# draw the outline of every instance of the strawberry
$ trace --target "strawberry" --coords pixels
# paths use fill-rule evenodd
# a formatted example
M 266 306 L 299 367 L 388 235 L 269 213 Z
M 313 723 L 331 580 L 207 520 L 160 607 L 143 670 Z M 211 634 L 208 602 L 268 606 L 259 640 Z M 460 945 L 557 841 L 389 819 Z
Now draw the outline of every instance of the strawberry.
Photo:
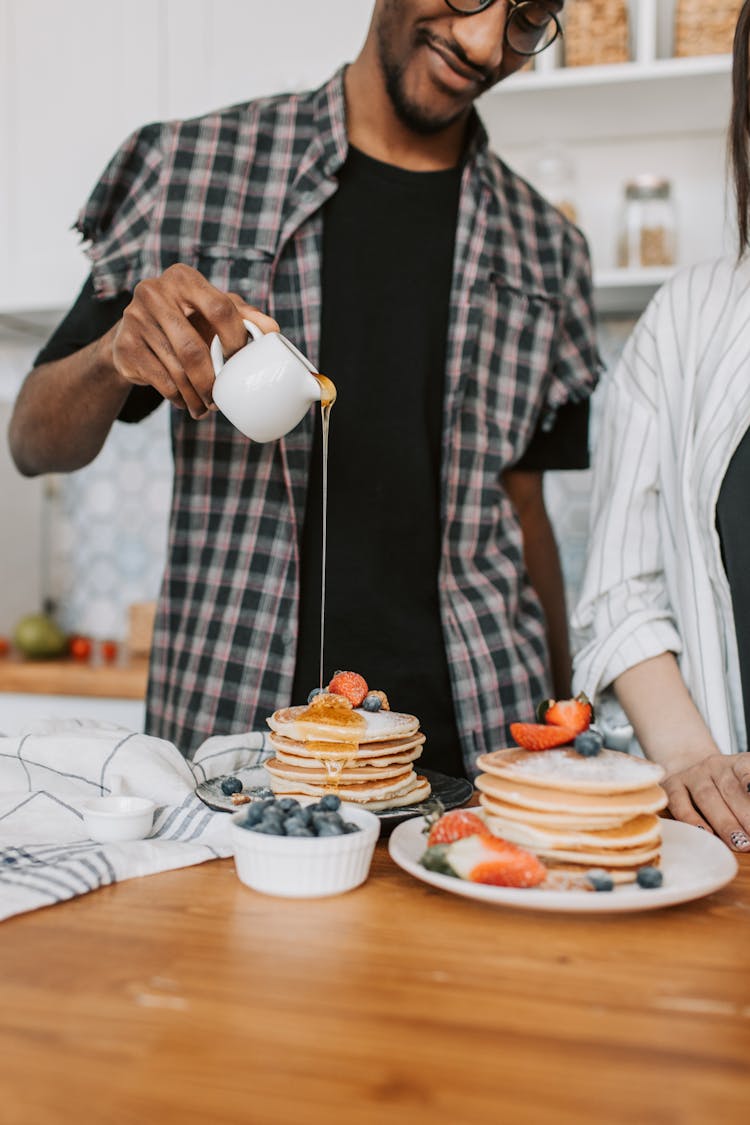
M 444 814 L 431 824 L 427 840 L 427 846 L 431 847 L 440 844 L 449 844 L 457 840 L 470 835 L 488 835 L 489 830 L 484 822 L 474 811 L 457 809 Z
M 519 746 L 530 751 L 539 751 L 546 750 L 573 742 L 575 735 L 574 731 L 565 727 L 542 724 L 524 723 L 511 723 L 510 728 L 511 735 Z
M 544 723 L 569 729 L 576 735 L 588 729 L 593 719 L 593 709 L 585 693 L 580 693 L 576 698 L 562 700 L 548 700 L 538 708 L 538 717 Z
M 353 707 L 359 707 L 368 693 L 368 685 L 362 676 L 356 673 L 348 671 L 339 671 L 333 677 L 328 686 L 328 692 L 345 697 L 351 702 Z
M 474 883 L 521 888 L 534 887 L 543 882 L 547 875 L 547 869 L 536 855 L 501 838 L 489 835 L 466 837 L 451 844 L 446 853 L 445 859 L 450 868 L 460 877 Z

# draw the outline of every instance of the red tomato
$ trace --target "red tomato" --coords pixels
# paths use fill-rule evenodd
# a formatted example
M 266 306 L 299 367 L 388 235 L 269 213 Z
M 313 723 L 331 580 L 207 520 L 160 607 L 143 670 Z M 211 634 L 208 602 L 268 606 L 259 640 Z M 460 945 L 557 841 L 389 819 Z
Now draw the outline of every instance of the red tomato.
M 9 641 L 6 637 L 0 636 L 0 656 L 4 656 L 7 655 L 10 649 L 10 645 Z
M 86 661 L 91 657 L 92 645 L 89 638 L 82 636 L 74 636 L 69 643 L 69 650 L 71 655 L 75 660 Z
M 114 663 L 116 661 L 118 654 L 118 646 L 115 641 L 105 640 L 101 644 L 101 653 L 103 661 L 108 664 Z

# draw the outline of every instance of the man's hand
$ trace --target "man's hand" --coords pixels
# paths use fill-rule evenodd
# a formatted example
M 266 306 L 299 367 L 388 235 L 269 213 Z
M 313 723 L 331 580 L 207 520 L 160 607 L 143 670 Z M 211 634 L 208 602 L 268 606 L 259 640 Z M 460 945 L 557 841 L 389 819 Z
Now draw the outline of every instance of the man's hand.
M 669 796 L 669 810 L 675 818 L 687 823 L 712 830 L 734 849 L 740 851 L 750 851 L 750 753 L 728 755 L 711 755 L 694 764 L 670 774 L 662 784 Z
M 247 342 L 247 332 L 242 319 L 252 320 L 264 331 L 278 330 L 278 323 L 235 295 L 216 290 L 196 269 L 176 263 L 157 278 L 141 281 L 135 288 L 132 301 L 125 309 L 121 321 L 111 330 L 109 342 L 114 370 L 125 384 L 151 385 L 176 406 L 188 410 L 194 419 L 203 418 L 213 405 L 212 392 L 215 375 L 208 347 L 213 336 L 218 334 L 225 356 L 229 357 Z

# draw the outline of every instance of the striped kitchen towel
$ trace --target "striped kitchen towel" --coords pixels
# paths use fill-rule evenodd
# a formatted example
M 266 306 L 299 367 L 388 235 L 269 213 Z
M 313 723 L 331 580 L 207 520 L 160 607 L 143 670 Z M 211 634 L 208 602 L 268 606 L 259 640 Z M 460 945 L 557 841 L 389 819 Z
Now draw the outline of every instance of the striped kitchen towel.
M 191 865 L 231 854 L 227 814 L 210 810 L 194 793 L 196 783 L 243 768 L 258 769 L 258 783 L 267 778 L 261 764 L 268 755 L 263 734 L 250 732 L 244 735 L 211 738 L 200 747 L 190 763 L 173 744 L 107 724 L 56 720 L 38 724 L 32 731 L 13 737 L 0 737 L 0 919 L 68 899 L 117 881 Z M 86 798 L 104 795 L 146 796 L 156 803 L 152 832 L 145 840 L 102 844 L 88 838 L 79 806 Z

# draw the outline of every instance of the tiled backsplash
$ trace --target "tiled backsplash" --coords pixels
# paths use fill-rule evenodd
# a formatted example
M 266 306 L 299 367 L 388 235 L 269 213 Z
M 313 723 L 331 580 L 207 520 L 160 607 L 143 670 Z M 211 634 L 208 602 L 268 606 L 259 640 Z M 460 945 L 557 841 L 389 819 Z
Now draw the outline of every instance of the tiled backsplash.
M 138 425 L 116 424 L 101 453 L 91 465 L 75 473 L 47 477 L 42 524 L 42 584 L 64 629 L 101 638 L 125 638 L 129 604 L 157 597 L 164 562 L 172 473 L 167 408 L 161 408 Z M 545 481 L 548 505 L 559 543 L 570 606 L 579 589 L 587 537 L 590 472 L 549 473 Z M 14 391 L 46 334 L 22 343 L 0 339 L 0 397 Z M 600 351 L 610 369 L 621 350 L 634 321 L 609 317 L 600 324 Z M 594 397 L 591 435 L 595 441 L 597 409 L 601 399 L 601 388 Z M 20 606 L 19 615 L 37 607 Z

